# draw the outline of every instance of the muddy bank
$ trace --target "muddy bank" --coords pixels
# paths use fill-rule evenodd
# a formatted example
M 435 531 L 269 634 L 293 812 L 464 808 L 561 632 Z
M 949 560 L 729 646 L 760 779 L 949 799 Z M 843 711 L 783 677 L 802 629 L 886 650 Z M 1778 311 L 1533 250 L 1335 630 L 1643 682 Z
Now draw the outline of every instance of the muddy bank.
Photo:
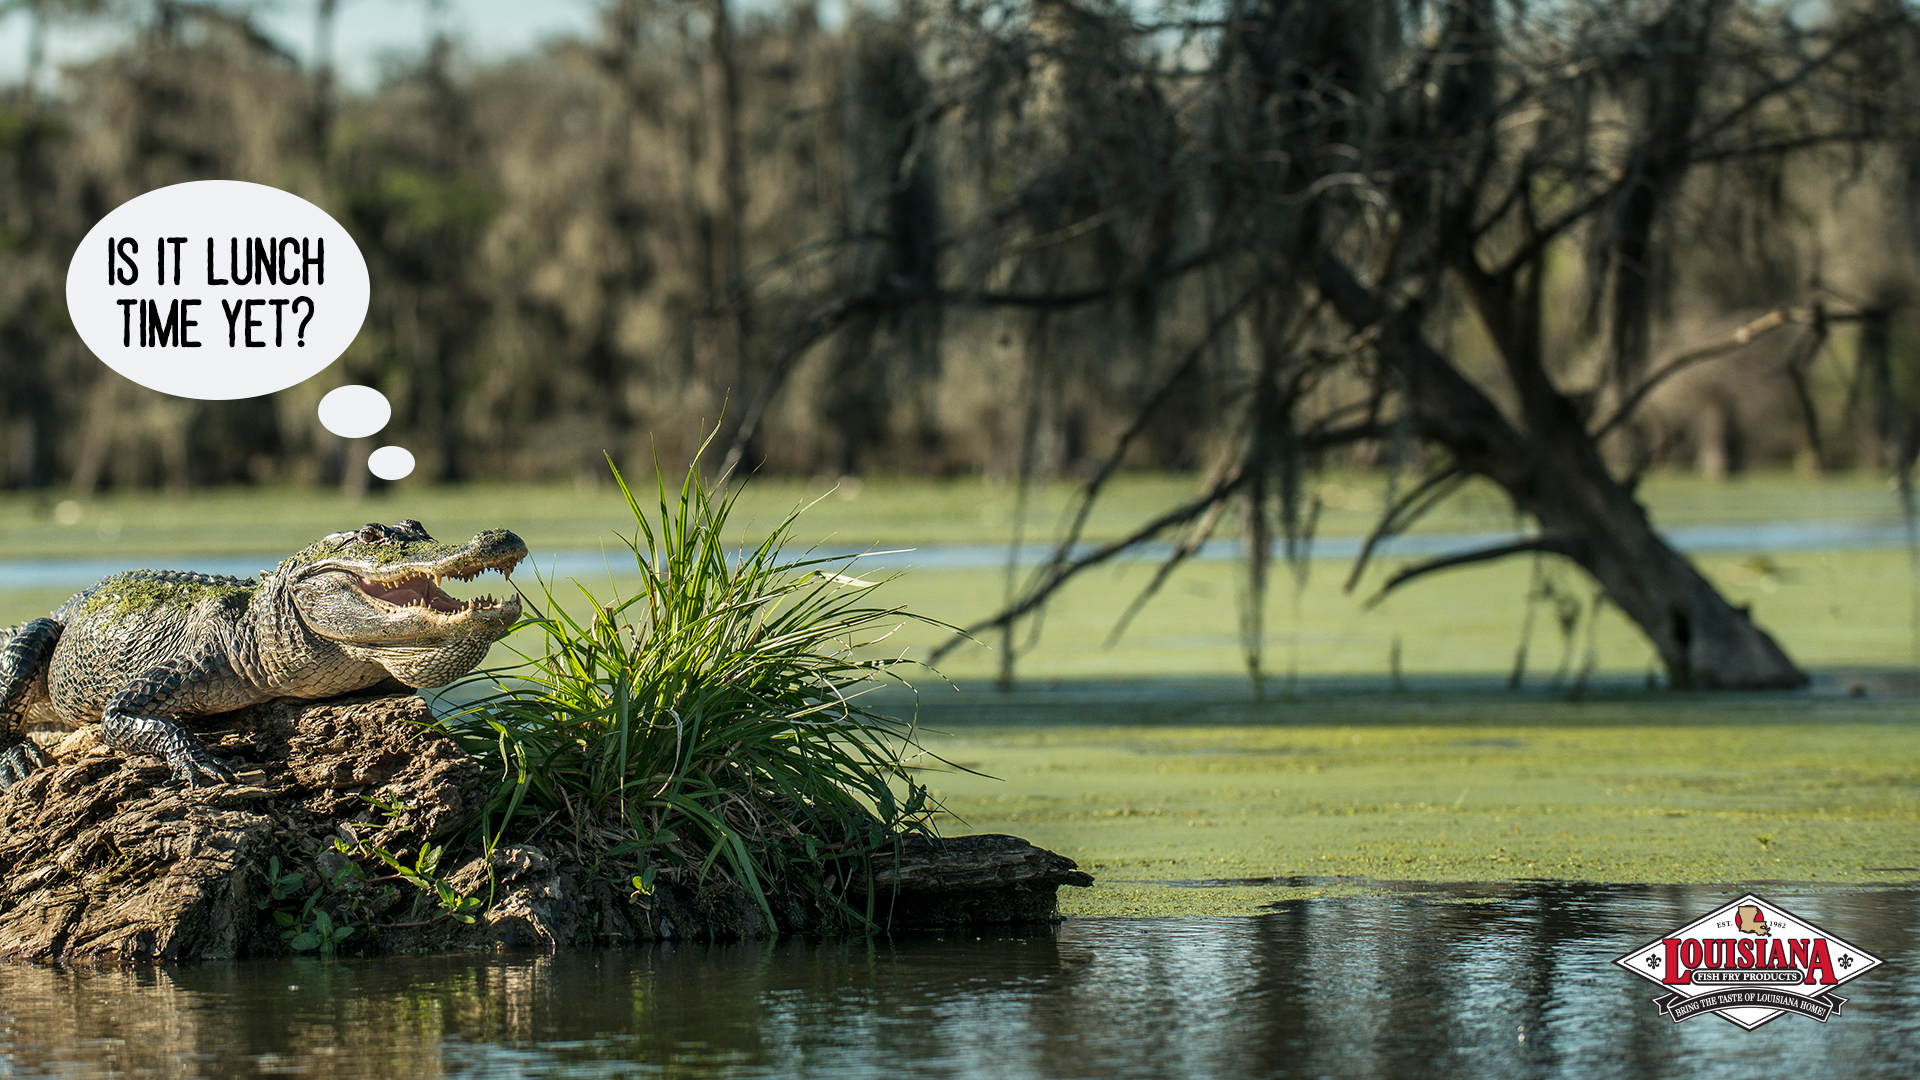
M 504 843 L 487 860 L 472 845 L 470 824 L 484 803 L 489 783 L 478 762 L 433 729 L 425 702 L 410 693 L 369 692 L 324 702 L 276 701 L 197 724 L 202 739 L 240 778 L 239 785 L 185 790 L 156 759 L 126 758 L 102 748 L 88 729 L 66 737 L 54 751 L 61 760 L 0 796 L 0 958 L 47 961 L 183 959 L 275 955 L 315 947 L 312 935 L 334 935 L 325 945 L 353 952 L 501 946 L 569 947 L 676 938 L 699 939 L 767 934 L 770 929 L 747 898 L 675 868 L 662 871 L 650 895 L 533 845 Z M 876 859 L 878 911 L 895 928 L 1040 921 L 1052 918 L 1058 885 L 1092 883 L 1071 861 L 1008 836 L 975 836 L 934 842 L 910 837 L 896 857 Z M 437 862 L 418 861 L 424 845 L 445 849 Z

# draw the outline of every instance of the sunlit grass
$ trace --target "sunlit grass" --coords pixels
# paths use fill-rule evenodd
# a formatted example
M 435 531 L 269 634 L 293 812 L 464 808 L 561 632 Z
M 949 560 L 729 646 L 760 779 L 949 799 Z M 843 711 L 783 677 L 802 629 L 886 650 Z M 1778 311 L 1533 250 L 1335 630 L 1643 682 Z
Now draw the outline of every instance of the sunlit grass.
M 878 917 L 868 860 L 907 832 L 925 831 L 932 808 L 905 763 L 918 754 L 911 722 L 865 707 L 860 697 L 898 666 L 898 659 L 855 654 L 882 641 L 909 615 L 868 602 L 876 584 L 847 575 L 847 561 L 800 557 L 787 550 L 791 518 L 754 546 L 734 547 L 723 536 L 734 498 L 711 492 L 690 472 L 673 493 L 661 482 L 656 512 L 645 511 L 616 471 L 614 476 L 636 532 L 625 538 L 638 577 L 624 597 L 574 584 L 570 605 L 544 587 L 520 642 L 534 641 L 507 672 L 472 676 L 451 692 L 482 692 L 444 720 L 499 777 L 482 828 L 489 836 L 571 847 L 584 862 L 632 863 L 634 888 L 645 893 L 666 866 L 690 870 L 692 882 L 730 881 L 760 909 L 769 925 L 792 924 L 795 903 L 823 913 L 873 924 Z

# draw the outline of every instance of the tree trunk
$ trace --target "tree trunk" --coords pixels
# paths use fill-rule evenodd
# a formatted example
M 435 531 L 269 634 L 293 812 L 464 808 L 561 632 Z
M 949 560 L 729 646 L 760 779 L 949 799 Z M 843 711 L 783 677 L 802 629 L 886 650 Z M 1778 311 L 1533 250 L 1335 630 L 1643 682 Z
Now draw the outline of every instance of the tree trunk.
M 709 49 L 717 69 L 719 108 L 716 120 L 720 196 L 725 209 L 714 241 L 716 270 L 710 282 L 710 303 L 717 312 L 728 314 L 728 324 L 720 337 L 731 339 L 732 373 L 726 384 L 731 394 L 745 396 L 752 381 L 750 342 L 752 331 L 752 311 L 746 277 L 745 231 L 748 196 L 742 122 L 742 84 L 736 36 L 729 0 L 712 0 L 709 15 L 711 22 Z
M 1643 631 L 1662 659 L 1670 687 L 1709 689 L 1788 689 L 1804 686 L 1808 680 L 1768 633 L 1754 624 L 1745 608 L 1732 606 L 1696 568 L 1658 535 L 1630 490 L 1612 477 L 1581 426 L 1571 426 L 1560 432 L 1539 433 L 1530 440 L 1537 452 L 1519 468 L 1487 474 L 1511 494 L 1517 506 L 1538 520 L 1543 535 L 1599 583 L 1611 601 Z
M 329 159 L 336 102 L 335 98 L 334 37 L 338 0 L 318 0 L 315 11 L 315 33 L 313 58 L 314 96 L 311 135 L 316 160 L 324 166 Z
M 1318 267 L 1319 288 L 1345 321 L 1357 328 L 1378 326 L 1378 347 L 1384 359 L 1403 374 L 1419 434 L 1446 447 L 1464 470 L 1487 477 L 1507 492 L 1517 508 L 1540 523 L 1539 543 L 1495 551 L 1549 550 L 1564 555 L 1587 571 L 1626 616 L 1638 625 L 1661 656 L 1672 688 L 1781 689 L 1805 686 L 1807 677 L 1743 609 L 1729 604 L 1693 566 L 1658 535 L 1629 488 L 1611 476 L 1577 409 L 1548 383 L 1540 367 L 1509 362 L 1509 372 L 1518 384 L 1528 430 L 1517 429 L 1492 401 L 1425 340 L 1414 311 L 1381 312 L 1375 297 L 1339 262 L 1328 257 Z M 1510 325 L 1493 317 L 1487 321 L 1502 349 L 1512 346 Z M 1515 308 L 1490 304 L 1483 314 Z

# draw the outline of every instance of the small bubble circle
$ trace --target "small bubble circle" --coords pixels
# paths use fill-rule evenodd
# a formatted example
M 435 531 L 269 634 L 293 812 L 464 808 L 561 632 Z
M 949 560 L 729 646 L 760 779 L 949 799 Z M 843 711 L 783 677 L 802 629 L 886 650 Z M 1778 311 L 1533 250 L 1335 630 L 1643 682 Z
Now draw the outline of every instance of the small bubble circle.
M 399 446 L 384 446 L 376 449 L 369 455 L 368 468 L 373 475 L 386 480 L 396 480 L 409 476 L 415 466 L 415 459 L 411 452 Z
M 383 429 L 391 419 L 392 409 L 386 397 L 375 389 L 362 385 L 348 385 L 334 389 L 324 396 L 318 407 L 318 419 L 328 431 L 345 438 L 356 438 L 369 436 Z

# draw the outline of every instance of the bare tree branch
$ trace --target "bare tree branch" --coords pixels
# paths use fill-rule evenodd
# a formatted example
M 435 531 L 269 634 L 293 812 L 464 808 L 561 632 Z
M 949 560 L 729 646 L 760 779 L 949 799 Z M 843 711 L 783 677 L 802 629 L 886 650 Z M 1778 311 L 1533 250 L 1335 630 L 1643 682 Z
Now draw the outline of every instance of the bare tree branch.
M 1069 309 L 1115 299 L 1133 290 L 1153 286 L 1206 266 L 1234 252 L 1230 246 L 1216 245 L 1158 270 L 1146 280 L 1121 281 L 1103 287 L 1066 292 L 1023 292 L 984 290 L 936 290 L 867 293 L 843 298 L 818 308 L 788 334 L 788 343 L 768 367 L 765 379 L 744 414 L 721 465 L 720 475 L 728 475 L 740 461 L 768 406 L 810 348 L 857 315 L 922 305 L 1025 308 L 1039 310 Z
M 1881 19 L 1863 24 L 1837 40 L 1820 56 L 1810 59 L 1789 75 L 1770 83 L 1709 124 L 1691 140 L 1695 147 L 1702 147 L 1770 100 L 1799 85 L 1869 36 L 1886 31 L 1904 23 L 1903 19 Z M 1495 277 L 1507 277 L 1539 256 L 1555 239 L 1618 195 L 1633 178 L 1623 172 L 1610 183 L 1591 194 L 1574 207 L 1544 225 L 1492 272 Z M 1728 150 L 1712 151 L 1700 150 L 1687 156 L 1689 162 L 1702 162 L 1746 155 L 1740 151 Z M 1813 145 L 1824 138 L 1811 141 L 1796 140 L 1782 145 L 1780 153 Z
M 1022 599 L 991 618 L 965 627 L 960 633 L 934 651 L 928 662 L 936 663 L 950 651 L 979 632 L 1008 626 L 1043 604 L 1071 578 L 1084 570 L 1101 564 L 1157 536 L 1165 530 L 1192 520 L 1217 503 L 1223 502 L 1249 481 L 1249 473 L 1237 472 L 1200 497 L 1157 517 L 1124 538 L 1110 542 L 1058 568 L 1032 589 Z
M 1214 503 L 1186 537 L 1179 541 L 1147 585 L 1136 596 L 1111 631 L 1103 645 L 1109 648 L 1116 644 L 1139 613 L 1158 592 L 1175 569 L 1200 550 L 1210 537 L 1224 513 L 1227 502 L 1224 498 Z
M 1572 555 L 1572 547 L 1564 541 L 1543 537 L 1489 547 L 1437 558 L 1406 568 L 1392 575 L 1365 603 L 1370 608 L 1383 601 L 1390 592 L 1415 579 L 1432 573 L 1457 567 L 1509 557 L 1513 555 L 1540 552 L 1567 555 Z
M 1094 502 L 1100 491 L 1123 459 L 1126 452 L 1174 390 L 1194 372 L 1205 353 L 1216 341 L 1220 333 L 1240 314 L 1259 291 L 1264 282 L 1257 278 L 1237 299 L 1213 318 L 1205 331 L 1136 413 L 1129 426 L 1116 441 L 1115 447 L 1084 486 L 1074 519 L 1049 560 L 1049 566 L 1060 564 L 1079 540 Z
M 1790 323 L 1812 323 L 1811 311 L 1776 309 L 1739 327 L 1725 339 L 1678 354 L 1651 373 L 1628 395 L 1606 420 L 1592 430 L 1592 437 L 1596 440 L 1603 437 L 1630 417 L 1639 408 L 1654 389 L 1678 373 L 1699 363 L 1743 349 L 1759 337 Z
M 881 297 L 869 295 L 845 298 L 818 308 L 790 334 L 788 342 L 769 367 L 765 380 L 743 414 L 718 471 L 719 476 L 730 476 L 740 461 L 768 406 L 783 386 L 800 359 L 817 343 L 856 316 L 886 303 Z
M 1471 478 L 1471 474 L 1456 465 L 1428 477 L 1386 510 L 1366 538 L 1342 590 L 1351 593 L 1363 574 L 1378 543 L 1387 538 L 1402 532 L 1455 492 Z

